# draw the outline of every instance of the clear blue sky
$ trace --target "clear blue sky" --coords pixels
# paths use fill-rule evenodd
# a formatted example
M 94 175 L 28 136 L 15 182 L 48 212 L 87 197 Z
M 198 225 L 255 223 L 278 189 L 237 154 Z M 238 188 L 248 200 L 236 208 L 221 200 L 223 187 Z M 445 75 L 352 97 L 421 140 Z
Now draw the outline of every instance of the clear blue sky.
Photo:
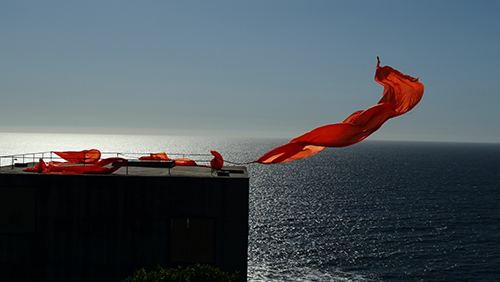
M 389 65 L 406 74 L 420 78 L 426 89 L 421 103 L 410 113 L 389 121 L 370 139 L 500 142 L 500 16 L 500 1 L 267 1 L 2 1 L 0 5 L 0 132 L 29 132 L 223 135 L 292 138 L 321 125 L 341 122 L 352 112 L 372 106 L 381 98 L 383 88 L 373 80 L 378 55 L 383 65 Z

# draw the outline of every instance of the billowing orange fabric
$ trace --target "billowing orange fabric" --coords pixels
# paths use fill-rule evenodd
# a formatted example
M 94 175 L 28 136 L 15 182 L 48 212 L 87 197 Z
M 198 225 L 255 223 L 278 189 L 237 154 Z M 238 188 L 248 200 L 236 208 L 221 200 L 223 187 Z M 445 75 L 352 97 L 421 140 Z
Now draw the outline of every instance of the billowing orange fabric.
M 377 130 L 389 119 L 403 114 L 414 108 L 422 98 L 424 90 L 424 86 L 415 78 L 404 74 L 388 66 L 380 67 L 379 61 L 376 68 L 375 80 L 379 83 L 384 86 L 384 92 L 382 97 L 377 104 L 363 111 L 357 111 L 352 114 L 342 123 L 332 124 L 319 127 L 292 140 L 288 143 L 274 149 L 259 158 L 256 162 L 264 164 L 270 164 L 287 162 L 307 157 L 317 153 L 327 147 L 341 147 L 353 145 L 363 140 Z
M 171 160 L 166 154 L 165 152 L 160 152 L 162 153 L 151 153 L 150 156 L 144 156 L 139 158 L 139 160 Z
M 152 161 L 150 160 L 157 161 L 164 161 L 171 160 L 175 161 L 175 165 L 180 166 L 197 166 L 196 162 L 193 160 L 186 158 L 182 158 L 172 159 L 167 156 L 165 152 L 160 152 L 162 153 L 151 153 L 150 156 L 143 156 L 139 158 L 139 160 L 144 161 Z
M 82 163 L 91 164 L 96 163 L 100 160 L 101 155 L 100 151 L 95 149 L 90 149 L 92 150 L 72 151 L 58 152 L 54 152 L 55 154 L 64 159 L 68 162 L 71 163 Z
M 40 173 L 44 172 L 46 168 L 46 164 L 41 157 L 40 159 L 39 157 L 39 163 L 34 167 L 30 167 L 23 169 L 23 171 L 30 172 L 36 172 Z
M 77 164 L 73 162 L 51 162 L 45 163 L 41 158 L 38 164 L 33 168 L 27 168 L 23 171 L 45 173 L 72 174 L 110 174 L 114 172 L 123 166 L 128 161 L 125 159 L 116 157 L 114 158 L 110 158 L 104 159 L 92 164 Z M 108 168 L 106 166 L 111 164 L 114 163 L 114 165 Z
M 175 165 L 178 166 L 197 166 L 197 163 L 193 160 L 186 158 L 179 158 L 177 159 L 172 159 L 175 161 Z
M 194 160 L 187 158 L 182 158 L 172 159 L 167 156 L 165 152 L 160 152 L 162 153 L 153 153 L 148 156 L 143 156 L 139 158 L 139 160 L 144 161 L 152 161 L 150 160 L 157 161 L 171 160 L 175 161 L 175 165 L 178 166 L 200 166 L 207 167 L 204 165 L 198 165 Z M 218 170 L 222 168 L 223 164 L 223 159 L 221 155 L 217 152 L 213 150 L 212 149 L 211 154 L 215 157 L 211 160 L 210 165 L 210 167 Z
M 123 166 L 128 160 L 121 158 L 111 158 L 100 160 L 101 154 L 99 150 L 91 149 L 91 150 L 57 152 L 53 152 L 67 161 L 65 162 L 61 162 L 53 161 L 46 163 L 40 158 L 38 163 L 35 167 L 23 169 L 25 171 L 31 172 L 46 173 L 75 174 L 111 174 Z M 106 165 L 114 164 L 112 167 L 106 167 Z
M 211 160 L 210 165 L 210 167 L 215 170 L 219 170 L 222 169 L 224 162 L 222 156 L 217 151 L 213 150 L 211 150 L 211 154 L 215 157 Z

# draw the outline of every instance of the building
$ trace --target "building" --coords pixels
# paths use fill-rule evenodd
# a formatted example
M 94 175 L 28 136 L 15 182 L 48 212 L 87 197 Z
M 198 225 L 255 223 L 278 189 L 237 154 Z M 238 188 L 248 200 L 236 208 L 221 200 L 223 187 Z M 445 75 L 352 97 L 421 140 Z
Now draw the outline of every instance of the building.
M 110 175 L 75 174 L 71 175 L 23 172 L 23 163 L 0 167 L 0 281 L 120 281 L 133 274 L 137 268 L 155 269 L 158 265 L 165 267 L 198 263 L 214 265 L 227 272 L 239 271 L 239 281 L 246 281 L 247 269 L 249 177 L 245 167 L 224 167 L 222 173 L 213 173 L 210 168 L 193 166 L 155 167 L 134 166 L 132 162 Z

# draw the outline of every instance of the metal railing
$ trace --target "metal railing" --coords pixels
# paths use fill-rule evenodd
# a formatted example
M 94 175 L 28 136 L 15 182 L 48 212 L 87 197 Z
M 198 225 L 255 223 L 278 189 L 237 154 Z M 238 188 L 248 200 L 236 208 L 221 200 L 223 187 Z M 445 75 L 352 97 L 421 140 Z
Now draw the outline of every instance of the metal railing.
M 56 151 L 46 151 L 44 152 L 40 152 L 19 154 L 0 156 L 0 170 L 9 167 L 12 169 L 16 166 L 27 166 L 30 164 L 35 165 L 39 162 L 40 158 L 46 162 L 53 161 L 64 162 L 68 161 L 55 154 Z M 169 158 L 172 159 L 188 158 L 200 164 L 209 164 L 213 156 L 210 154 L 199 154 L 177 153 L 166 153 Z M 129 160 L 137 160 L 143 156 L 149 156 L 152 154 L 150 153 L 122 152 L 101 152 L 101 159 L 104 159 L 112 157 L 120 157 Z

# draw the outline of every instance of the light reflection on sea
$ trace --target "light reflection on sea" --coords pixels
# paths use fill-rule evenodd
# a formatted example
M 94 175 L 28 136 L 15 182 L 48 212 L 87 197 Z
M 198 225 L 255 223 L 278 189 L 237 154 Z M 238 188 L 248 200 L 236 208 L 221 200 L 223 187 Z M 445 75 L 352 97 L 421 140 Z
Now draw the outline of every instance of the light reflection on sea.
M 500 144 L 459 144 L 396 142 L 374 142 L 368 140 L 348 148 L 330 148 L 303 160 L 276 165 L 249 164 L 250 181 L 248 271 L 248 281 L 494 281 L 500 276 L 500 225 Z M 236 162 L 253 161 L 269 150 L 288 140 L 238 139 L 162 136 L 47 134 L 14 134 L 0 133 L 0 155 L 47 151 L 95 149 L 112 152 L 137 152 L 208 153 L 213 149 L 219 151 L 225 159 Z

